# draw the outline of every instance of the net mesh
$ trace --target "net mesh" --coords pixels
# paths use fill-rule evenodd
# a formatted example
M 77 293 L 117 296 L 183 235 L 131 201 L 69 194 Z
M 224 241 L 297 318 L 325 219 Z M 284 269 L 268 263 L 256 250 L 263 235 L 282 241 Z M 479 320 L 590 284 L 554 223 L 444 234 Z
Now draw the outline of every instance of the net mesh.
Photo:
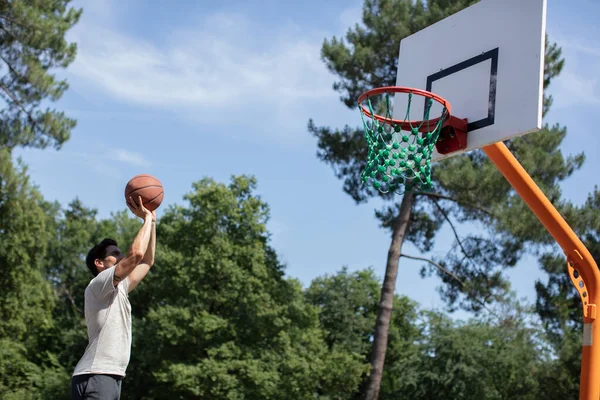
M 444 107 L 441 118 L 434 122 L 430 121 L 430 113 L 434 100 L 430 98 L 425 98 L 425 110 L 423 120 L 419 121 L 418 125 L 413 125 L 409 117 L 413 94 L 409 91 L 407 109 L 403 124 L 392 123 L 392 108 L 389 93 L 385 93 L 385 101 L 383 105 L 386 122 L 382 122 L 376 119 L 370 97 L 366 99 L 371 117 L 367 117 L 361 112 L 365 135 L 368 146 L 367 164 L 361 175 L 362 183 L 385 193 L 393 192 L 401 194 L 407 191 L 426 191 L 432 189 L 431 174 L 431 157 L 448 111 Z M 405 129 L 410 126 L 410 130 Z

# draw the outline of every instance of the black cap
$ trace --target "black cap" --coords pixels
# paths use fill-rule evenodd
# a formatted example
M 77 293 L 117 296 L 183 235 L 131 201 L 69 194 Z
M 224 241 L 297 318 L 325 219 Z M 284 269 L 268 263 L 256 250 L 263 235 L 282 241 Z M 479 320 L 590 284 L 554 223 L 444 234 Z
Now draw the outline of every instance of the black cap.
M 122 260 L 124 256 L 119 248 L 115 245 L 110 245 L 106 247 L 106 253 L 105 258 L 109 256 L 113 256 L 117 259 L 117 263 Z
M 95 276 L 99 273 L 95 265 L 95 260 L 100 259 L 102 260 L 109 256 L 113 256 L 117 259 L 117 263 L 122 260 L 124 256 L 119 248 L 117 243 L 114 239 L 106 238 L 92 248 L 89 252 L 86 258 L 86 264 L 91 273 Z

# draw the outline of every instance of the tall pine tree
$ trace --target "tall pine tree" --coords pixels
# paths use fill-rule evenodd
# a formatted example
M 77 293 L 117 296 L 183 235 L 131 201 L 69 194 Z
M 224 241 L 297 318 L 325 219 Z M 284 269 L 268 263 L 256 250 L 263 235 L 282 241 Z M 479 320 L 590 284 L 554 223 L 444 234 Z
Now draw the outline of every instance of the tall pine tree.
M 343 188 L 358 204 L 376 196 L 391 204 L 375 212 L 382 226 L 391 231 L 391 239 L 371 355 L 371 371 L 364 399 L 377 399 L 384 365 L 396 278 L 400 259 L 404 240 L 408 240 L 423 252 L 431 251 L 441 227 L 447 224 L 456 236 L 454 246 L 444 257 L 429 261 L 427 271 L 436 271 L 444 282 L 440 292 L 451 308 L 463 307 L 478 313 L 489 302 L 503 299 L 509 286 L 502 272 L 503 268 L 514 266 L 526 251 L 551 240 L 541 225 L 482 151 L 474 151 L 466 155 L 445 160 L 434 165 L 432 172 L 434 190 L 430 193 L 405 193 L 399 205 L 392 194 L 383 194 L 362 186 L 360 175 L 365 166 L 367 152 L 362 127 L 348 125 L 340 129 L 318 126 L 310 119 L 308 129 L 317 140 L 318 158 L 332 166 L 337 177 L 343 181 Z M 368 89 L 396 84 L 397 56 L 400 40 L 474 3 L 467 0 L 434 0 L 426 1 L 394 0 L 364 0 L 362 24 L 349 29 L 344 39 L 333 38 L 324 42 L 321 55 L 328 68 L 339 77 L 333 88 L 341 94 L 341 100 L 350 108 L 355 108 L 358 96 Z M 552 127 L 546 125 L 542 131 L 506 143 L 552 201 L 560 200 L 559 183 L 581 166 L 584 155 L 564 158 L 559 148 L 567 130 L 557 125 Z M 548 87 L 553 77 L 559 74 L 563 64 L 560 48 L 547 42 L 544 87 Z M 488 228 L 461 234 L 459 227 L 467 223 L 471 226 Z M 553 99 L 545 97 L 544 112 L 548 111 Z

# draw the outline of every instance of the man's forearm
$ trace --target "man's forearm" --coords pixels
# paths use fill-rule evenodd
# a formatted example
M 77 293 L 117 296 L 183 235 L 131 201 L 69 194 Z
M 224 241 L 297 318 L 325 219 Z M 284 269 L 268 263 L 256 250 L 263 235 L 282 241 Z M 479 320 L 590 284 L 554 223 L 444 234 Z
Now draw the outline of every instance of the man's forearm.
M 144 222 L 137 234 L 130 248 L 128 256 L 118 263 L 114 272 L 114 277 L 113 281 L 115 288 L 119 282 L 129 276 L 129 275 L 141 261 L 148 248 L 152 229 L 152 216 L 148 215 L 144 220 Z
M 153 265 L 154 261 L 156 242 L 156 221 L 153 219 L 150 237 L 147 249 L 142 260 L 142 262 L 151 266 Z
M 139 231 L 134 240 L 131 246 L 131 253 L 136 254 L 145 255 L 150 245 L 150 239 L 152 235 L 153 226 L 154 224 L 151 216 L 149 216 L 144 219 L 143 227 Z

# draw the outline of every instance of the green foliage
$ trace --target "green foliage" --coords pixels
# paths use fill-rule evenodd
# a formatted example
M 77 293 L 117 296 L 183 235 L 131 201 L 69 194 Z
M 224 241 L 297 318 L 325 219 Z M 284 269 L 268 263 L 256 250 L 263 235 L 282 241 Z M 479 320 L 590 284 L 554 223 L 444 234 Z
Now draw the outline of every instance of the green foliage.
M 84 319 L 84 291 L 92 276 L 85 264 L 85 256 L 95 241 L 94 234 L 98 229 L 98 223 L 96 219 L 96 211 L 87 208 L 77 198 L 64 210 L 58 209 L 53 229 L 54 235 L 49 245 L 48 256 L 45 261 L 45 272 L 48 279 L 52 283 L 58 300 L 53 312 L 55 328 L 46 341 L 45 346 L 57 354 L 61 364 L 73 368 L 83 353 L 87 344 L 87 332 Z
M 17 146 L 45 148 L 50 145 L 59 148 L 68 138 L 76 123 L 62 112 L 50 108 L 42 109 L 42 103 L 47 100 L 57 101 L 68 87 L 66 80 L 59 80 L 49 71 L 55 68 L 65 68 L 74 60 L 76 53 L 76 44 L 66 42 L 65 34 L 79 19 L 81 11 L 68 7 L 70 0 L 13 0 L 0 3 L 0 59 L 3 64 L 3 71 L 0 80 L 0 92 L 3 103 L 0 113 L 0 146 L 11 149 Z
M 552 43 L 548 40 L 548 36 L 546 36 L 545 45 L 546 50 L 545 54 L 544 77 L 544 82 L 543 84 L 544 88 L 548 87 L 553 77 L 559 75 L 564 65 L 565 60 L 562 57 L 562 51 L 556 43 Z M 544 95 L 543 115 L 546 115 L 553 101 L 552 95 Z
M 340 394 L 342 399 L 360 399 L 361 388 L 365 383 L 369 369 L 369 360 L 374 327 L 377 315 L 381 282 L 377 280 L 372 269 L 350 273 L 344 268 L 334 275 L 315 278 L 305 293 L 306 299 L 319 310 L 319 318 L 321 326 L 324 331 L 326 343 L 331 349 L 354 355 L 362 364 L 359 385 L 349 386 Z M 405 382 L 417 382 L 415 366 L 419 356 L 416 344 L 420 337 L 420 328 L 416 325 L 417 314 L 416 305 L 405 297 L 396 297 L 394 301 L 395 312 L 391 326 L 388 345 L 389 350 L 386 354 L 386 366 L 382 394 L 394 392 L 398 376 Z
M 4 398 L 19 399 L 30 398 L 35 395 L 35 387 L 33 387 L 34 381 L 39 378 L 41 372 L 36 364 L 27 360 L 25 346 L 9 339 L 0 339 L 0 395 Z
M 327 350 L 315 310 L 304 301 L 302 290 L 297 282 L 283 278 L 283 268 L 269 244 L 266 228 L 269 207 L 254 194 L 256 183 L 253 178 L 235 177 L 228 186 L 204 179 L 194 184 L 192 192 L 185 196 L 189 206 L 171 207 L 160 220 L 157 233 L 159 238 L 156 263 L 150 275 L 131 296 L 132 306 L 138 322 L 135 329 L 130 378 L 125 393 L 133 398 L 178 398 L 205 397 L 231 399 L 262 398 L 310 399 L 318 391 L 324 400 L 334 391 L 347 385 L 356 387 L 356 375 L 361 373 L 361 365 L 352 354 Z
M 305 291 L 296 280 L 284 277 L 284 269 L 267 239 L 268 206 L 257 196 L 254 178 L 234 177 L 227 186 L 206 178 L 194 184 L 185 206 L 171 206 L 158 224 L 157 261 L 146 279 L 130 294 L 134 315 L 132 358 L 123 387 L 123 397 L 137 399 L 182 398 L 267 399 L 359 399 L 369 372 L 370 343 L 377 314 L 380 284 L 371 269 L 349 273 L 346 268 L 333 275 L 316 278 Z M 23 271 L 15 278 L 36 278 L 16 281 L 3 292 L 3 301 L 25 300 L 20 312 L 5 314 L 0 327 L 13 336 L 0 336 L 0 397 L 10 399 L 69 399 L 69 377 L 87 343 L 83 312 L 83 292 L 91 277 L 82 260 L 92 244 L 106 236 L 116 237 L 126 249 L 140 221 L 121 211 L 104 220 L 96 220 L 96 213 L 76 199 L 65 208 L 44 202 L 37 190 L 28 183 L 25 167 L 12 165 L 8 156 L 2 161 L 0 217 L 2 242 L 17 242 L 23 247 L 3 246 L 1 269 Z M 564 341 L 558 358 L 547 357 L 541 332 L 522 323 L 532 314 L 515 312 L 519 307 L 508 303 L 509 316 L 463 323 L 453 322 L 441 314 L 422 310 L 406 297 L 395 297 L 380 399 L 410 398 L 485 399 L 567 398 L 577 391 L 578 349 L 574 341 Z M 28 262 L 8 264 L 23 252 Z M 574 208 L 572 212 L 588 219 L 591 215 Z
M 46 254 L 50 234 L 46 228 L 48 220 L 41 205 L 42 198 L 38 191 L 32 187 L 27 176 L 25 167 L 21 164 L 13 167 L 9 153 L 5 150 L 0 149 L 0 231 L 3 239 L 0 248 L 0 263 L 2 270 L 0 277 L 0 285 L 3 289 L 0 293 L 0 337 L 9 337 L 15 340 L 28 342 L 33 332 L 42 332 L 51 326 L 51 314 L 54 298 L 51 288 L 40 271 L 41 264 Z
M 548 356 L 543 334 L 540 328 L 527 322 L 532 316 L 531 310 L 510 301 L 494 312 L 494 316 L 465 322 L 453 321 L 441 312 L 420 310 L 411 300 L 396 296 L 380 395 L 380 399 L 429 399 L 433 398 L 456 399 L 539 399 L 542 391 L 541 384 L 552 376 L 546 368 L 557 371 L 556 361 Z M 347 352 L 357 353 L 368 367 L 369 344 L 377 314 L 377 305 L 380 282 L 375 278 L 372 270 L 349 272 L 344 268 L 335 275 L 316 278 L 306 292 L 307 299 L 319 308 L 319 316 L 329 347 L 342 348 Z M 348 399 L 361 399 L 360 386 L 348 392 L 341 398 Z M 552 386 L 556 388 L 561 385 L 556 383 Z
M 347 351 L 363 355 L 369 354 L 373 326 L 377 311 L 379 298 L 380 284 L 375 277 L 372 270 L 359 271 L 349 274 L 347 268 L 343 268 L 340 272 L 332 276 L 317 277 L 312 282 L 305 294 L 307 301 L 319 309 L 319 319 L 325 332 L 325 339 L 329 347 L 338 346 Z
M 545 363 L 539 372 L 539 385 L 540 391 L 539 398 L 551 400 L 562 400 L 564 399 L 575 400 L 579 399 L 579 381 L 581 362 L 581 349 L 582 347 L 581 332 L 568 332 L 562 337 L 559 345 L 554 345 L 554 352 L 556 357 Z
M 421 359 L 415 369 L 418 373 L 418 385 L 404 385 L 400 378 L 398 390 L 393 394 L 382 398 L 399 398 L 422 399 L 440 398 L 451 399 L 538 399 L 538 384 L 536 375 L 541 365 L 538 347 L 532 338 L 531 331 L 522 325 L 504 326 L 482 321 L 474 321 L 467 323 L 457 323 L 438 313 L 432 313 L 427 316 L 427 338 L 421 346 Z
M 0 339 L 0 395 L 2 399 L 13 400 L 22 400 L 26 399 L 37 400 L 54 400 L 67 399 L 71 397 L 66 395 L 65 384 L 68 379 L 66 371 L 61 367 L 53 356 L 49 355 L 46 363 L 42 366 L 28 359 L 28 350 L 21 344 L 9 339 Z
M 45 279 L 42 266 L 47 255 L 52 234 L 49 228 L 52 224 L 51 220 L 44 211 L 50 207 L 43 200 L 39 192 L 30 184 L 26 169 L 20 162 L 14 167 L 8 150 L 0 149 L 0 248 L 0 284 L 3 289 L 0 293 L 0 398 L 13 399 L 27 399 L 56 398 L 54 389 L 64 373 L 54 354 L 45 349 L 45 343 L 54 328 L 52 313 L 56 298 L 49 281 Z

